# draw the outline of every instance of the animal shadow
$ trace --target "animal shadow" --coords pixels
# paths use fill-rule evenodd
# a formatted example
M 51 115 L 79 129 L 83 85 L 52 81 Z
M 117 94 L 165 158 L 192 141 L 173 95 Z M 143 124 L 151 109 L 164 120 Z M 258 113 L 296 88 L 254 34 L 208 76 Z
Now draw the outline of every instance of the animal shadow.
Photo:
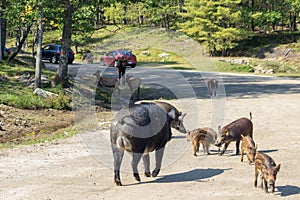
M 278 150 L 279 149 L 275 149 L 271 150 L 259 150 L 259 152 L 264 153 L 268 153 L 277 152 Z
M 229 169 L 212 169 L 208 168 L 210 169 L 195 169 L 190 171 L 179 173 L 162 176 L 155 180 L 150 182 L 161 183 L 180 182 L 184 182 L 197 181 L 199 182 L 203 179 L 210 178 L 218 175 L 223 173 L 226 170 L 231 170 Z
M 280 196 L 289 196 L 293 195 L 300 194 L 300 188 L 297 186 L 288 185 L 284 186 L 277 186 L 278 191 L 280 192 Z

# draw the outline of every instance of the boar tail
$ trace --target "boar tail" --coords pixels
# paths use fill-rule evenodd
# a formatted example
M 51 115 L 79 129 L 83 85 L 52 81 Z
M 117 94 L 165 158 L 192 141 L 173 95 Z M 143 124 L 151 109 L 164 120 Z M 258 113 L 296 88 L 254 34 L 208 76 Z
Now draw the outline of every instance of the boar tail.
M 250 120 L 252 120 L 252 112 L 248 113 L 250 114 Z

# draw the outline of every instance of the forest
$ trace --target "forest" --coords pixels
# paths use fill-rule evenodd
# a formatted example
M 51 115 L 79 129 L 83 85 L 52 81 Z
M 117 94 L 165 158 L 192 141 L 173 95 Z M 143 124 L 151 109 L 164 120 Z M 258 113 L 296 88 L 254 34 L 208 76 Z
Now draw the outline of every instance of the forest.
M 238 41 L 253 36 L 253 33 L 260 34 L 275 34 L 279 31 L 297 31 L 297 22 L 299 21 L 300 5 L 299 0 L 210 0 L 153 0 L 149 1 L 119 0 L 98 0 L 94 1 L 80 0 L 58 0 L 54 1 L 46 0 L 28 0 L 24 1 L 14 0 L 2 0 L 1 13 L 1 30 L 2 46 L 5 46 L 6 37 L 15 38 L 17 47 L 26 34 L 31 34 L 37 37 L 38 33 L 37 22 L 42 9 L 44 31 L 49 31 L 55 29 L 59 29 L 66 32 L 68 28 L 72 35 L 72 43 L 80 42 L 80 37 L 90 37 L 95 30 L 102 28 L 109 24 L 113 24 L 120 28 L 125 25 L 130 26 L 151 26 L 162 27 L 168 30 L 178 30 L 188 35 L 205 46 L 208 53 L 212 55 L 226 55 L 230 49 L 234 48 L 238 43 Z M 36 38 L 32 43 L 38 43 Z
M 32 48 L 32 53 L 41 49 L 42 44 L 43 32 L 49 32 L 53 30 L 61 30 L 62 52 L 59 72 L 56 78 L 57 83 L 64 83 L 64 78 L 67 74 L 67 59 L 66 55 L 70 46 L 82 46 L 87 38 L 91 38 L 96 30 L 103 29 L 110 25 L 115 25 L 115 32 L 126 26 L 133 26 L 137 27 L 146 26 L 163 28 L 166 30 L 175 30 L 183 33 L 194 39 L 204 46 L 206 54 L 212 56 L 230 56 L 231 50 L 245 44 L 241 42 L 259 35 L 276 35 L 283 32 L 298 33 L 298 28 L 300 8 L 300 0 L 199 0 L 150 0 L 145 1 L 125 0 L 97 0 L 93 1 L 81 0 L 9 0 L 2 0 L 0 14 L 1 24 L 1 35 L 0 45 L 2 50 L 0 54 L 0 60 L 2 60 L 3 51 L 6 44 L 7 38 L 14 38 L 17 49 L 6 61 L 8 63 L 17 55 L 24 45 L 24 43 Z M 27 40 L 29 35 L 31 36 L 31 41 Z M 36 63 L 40 63 L 38 59 Z

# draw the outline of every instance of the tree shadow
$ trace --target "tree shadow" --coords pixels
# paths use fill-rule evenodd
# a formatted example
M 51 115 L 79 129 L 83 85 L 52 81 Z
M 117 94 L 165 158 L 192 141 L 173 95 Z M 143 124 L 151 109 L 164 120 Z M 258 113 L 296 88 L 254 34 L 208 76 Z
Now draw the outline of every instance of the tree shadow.
M 220 78 L 221 78 L 224 85 L 225 94 L 221 94 L 219 90 L 216 95 L 220 98 L 225 95 L 227 97 L 242 99 L 247 98 L 257 98 L 265 95 L 274 94 L 300 94 L 300 83 L 284 83 L 286 84 L 270 82 L 276 80 L 299 80 L 295 78 L 280 78 L 265 76 L 245 76 L 241 77 L 236 75 L 226 74 L 222 74 Z M 198 98 L 210 98 L 207 87 L 206 83 L 207 79 L 212 78 L 218 78 L 219 74 L 207 73 L 203 72 L 199 73 L 185 71 L 181 73 L 187 80 L 194 90 Z M 178 82 L 178 86 L 180 86 L 181 82 Z
M 285 185 L 287 186 L 277 186 L 278 191 L 280 192 L 280 196 L 285 196 L 283 197 L 294 195 L 300 194 L 300 188 L 297 186 L 289 185 Z

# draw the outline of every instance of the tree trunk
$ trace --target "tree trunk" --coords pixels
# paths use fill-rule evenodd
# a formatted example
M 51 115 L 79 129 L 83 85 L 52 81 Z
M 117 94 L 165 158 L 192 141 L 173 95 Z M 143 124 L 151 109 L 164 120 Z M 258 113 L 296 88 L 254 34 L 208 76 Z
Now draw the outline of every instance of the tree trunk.
M 254 20 L 251 16 L 251 29 L 254 33 L 255 29 L 255 27 Z M 251 11 L 254 12 L 254 0 L 251 0 Z
M 292 21 L 293 19 L 293 28 L 292 26 L 293 31 L 297 31 L 297 12 L 294 12 L 293 17 Z
M 6 0 L 2 0 L 1 8 L 0 19 L 0 24 L 1 22 L 0 27 L 1 27 L 0 32 L 1 30 L 0 35 L 1 38 L 0 39 L 1 43 L 0 46 L 1 62 L 4 54 L 4 49 L 6 41 L 6 19 L 1 17 L 3 16 L 3 12 L 6 8 Z
M 27 27 L 26 31 L 25 31 L 21 40 L 18 46 L 17 47 L 16 51 L 14 51 L 14 52 L 8 59 L 6 63 L 9 64 L 11 61 L 12 60 L 15 58 L 22 48 L 23 45 L 26 39 L 31 28 L 32 24 L 28 24 Z
M 42 65 L 41 55 L 42 53 L 42 48 L 43 30 L 43 18 L 44 14 L 43 12 L 43 8 L 42 1 L 39 6 L 39 17 L 40 17 L 38 21 L 38 30 L 39 28 L 38 35 L 38 42 L 36 58 L 36 62 L 35 77 L 35 88 L 41 88 L 41 83 Z
M 70 0 L 66 0 L 65 3 L 64 14 L 65 20 L 63 28 L 62 39 L 62 46 L 58 70 L 55 79 L 55 84 L 57 85 L 61 83 L 63 87 L 67 87 L 69 86 L 68 77 L 68 55 L 70 47 L 71 42 L 72 30 L 72 15 L 73 11 L 72 6 Z

